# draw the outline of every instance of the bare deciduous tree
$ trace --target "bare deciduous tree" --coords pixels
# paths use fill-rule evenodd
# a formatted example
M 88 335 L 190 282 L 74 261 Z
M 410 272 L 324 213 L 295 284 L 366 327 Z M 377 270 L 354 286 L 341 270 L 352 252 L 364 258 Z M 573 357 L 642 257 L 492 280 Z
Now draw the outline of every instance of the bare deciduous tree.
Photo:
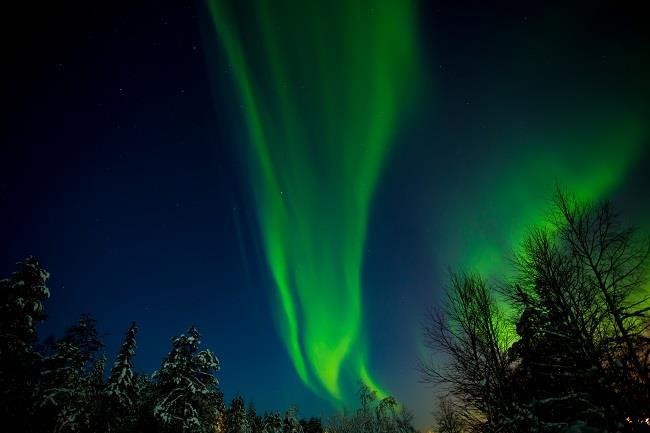
M 462 420 L 466 431 L 497 432 L 562 432 L 577 428 L 618 430 L 636 432 L 647 428 L 650 403 L 649 359 L 650 355 L 650 298 L 646 291 L 650 242 L 639 238 L 634 230 L 622 226 L 609 204 L 585 204 L 558 190 L 555 197 L 555 211 L 545 226 L 532 230 L 513 260 L 516 278 L 498 291 L 491 289 L 480 276 L 463 273 L 452 274 L 447 296 L 441 307 L 432 312 L 424 329 L 425 343 L 435 356 L 421 367 L 424 380 L 445 387 L 455 403 L 453 415 L 448 402 L 440 409 L 443 428 L 450 429 L 456 416 Z M 510 310 L 518 314 L 515 327 L 518 338 L 508 338 L 513 334 L 496 298 L 497 294 L 502 295 Z M 441 357 L 447 362 L 434 362 Z
M 449 398 L 441 398 L 439 402 L 439 407 L 436 416 L 436 433 L 463 433 L 464 429 L 464 423 L 457 409 Z
M 459 413 L 465 420 L 469 428 L 477 429 L 500 423 L 499 419 L 504 413 L 503 402 L 508 401 L 505 397 L 508 392 L 507 380 L 508 368 L 507 350 L 511 343 L 506 319 L 504 314 L 500 309 L 491 289 L 480 276 L 463 273 L 452 273 L 450 277 L 450 287 L 446 300 L 441 308 L 432 312 L 424 329 L 425 345 L 436 354 L 442 354 L 448 358 L 448 362 L 444 364 L 431 360 L 420 365 L 424 381 L 448 387 L 450 392 L 459 402 L 462 409 Z

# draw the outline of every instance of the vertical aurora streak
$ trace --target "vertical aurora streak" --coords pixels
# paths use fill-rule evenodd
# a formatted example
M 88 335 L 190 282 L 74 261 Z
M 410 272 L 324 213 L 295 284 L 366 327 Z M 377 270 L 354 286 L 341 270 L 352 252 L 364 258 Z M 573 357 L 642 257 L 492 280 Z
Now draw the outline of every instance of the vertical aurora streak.
M 312 390 L 336 403 L 344 403 L 349 386 L 360 380 L 376 388 L 368 370 L 363 319 L 361 276 L 365 238 L 372 198 L 394 133 L 418 86 L 418 59 L 415 24 L 415 4 L 409 0 L 361 1 L 319 1 L 263 0 L 247 2 L 208 0 L 209 10 L 239 95 L 248 135 L 245 153 L 266 258 L 277 288 L 278 299 L 277 320 L 285 343 L 299 377 Z

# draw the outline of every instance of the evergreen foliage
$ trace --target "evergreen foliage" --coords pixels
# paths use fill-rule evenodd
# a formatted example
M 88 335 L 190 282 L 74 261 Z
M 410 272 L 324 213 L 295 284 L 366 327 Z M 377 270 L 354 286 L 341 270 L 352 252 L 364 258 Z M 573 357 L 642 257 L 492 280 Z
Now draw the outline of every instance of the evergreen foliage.
M 236 396 L 231 402 L 230 406 L 225 413 L 224 433 L 251 433 L 251 428 L 248 415 L 245 408 L 245 402 L 241 396 Z
M 43 359 L 43 368 L 41 372 L 40 391 L 37 402 L 43 421 L 52 423 L 55 432 L 92 432 L 96 429 L 101 410 L 99 398 L 103 384 L 102 379 L 106 358 L 99 352 L 103 345 L 99 339 L 94 319 L 88 314 L 82 314 L 77 324 L 67 329 L 63 337 L 55 343 L 51 354 Z
M 135 378 L 133 370 L 132 359 L 135 353 L 137 328 L 135 322 L 133 322 L 127 332 L 117 356 L 106 385 L 104 399 L 106 403 L 106 407 L 108 428 L 111 431 L 129 431 L 135 423 L 137 390 Z
M 0 410 L 4 417 L 4 431 L 11 433 L 156 433 L 163 432 L 300 433 L 323 433 L 321 419 L 298 420 L 296 408 L 290 408 L 283 418 L 278 411 L 263 417 L 258 415 L 252 402 L 246 411 L 245 401 L 237 395 L 226 409 L 215 373 L 219 370 L 219 361 L 210 350 L 199 350 L 201 337 L 193 326 L 185 334 L 172 338 L 172 349 L 163 360 L 160 369 L 151 376 L 133 371 L 133 359 L 135 355 L 137 327 L 134 321 L 128 330 L 105 381 L 106 358 L 95 321 L 90 314 L 82 314 L 76 324 L 67 328 L 60 339 L 49 337 L 38 344 L 35 325 L 45 319 L 43 302 L 50 297 L 46 283 L 50 275 L 31 256 L 19 265 L 18 271 L 0 282 L 0 388 L 2 398 Z
M 274 413 L 268 414 L 264 417 L 264 424 L 263 433 L 283 433 L 283 425 L 282 418 L 279 413 L 280 412 L 275 411 Z
M 315 417 L 311 417 L 308 419 L 301 419 L 300 423 L 303 429 L 304 433 L 323 433 L 323 427 L 321 419 Z
M 217 380 L 214 375 L 219 369 L 219 362 L 210 350 L 199 351 L 200 335 L 192 325 L 187 332 L 172 339 L 172 349 L 164 360 L 159 370 L 154 373 L 156 399 L 153 413 L 162 431 L 203 433 L 212 431 L 219 413 L 219 402 L 221 398 Z
M 299 421 L 297 417 L 298 411 L 296 407 L 289 407 L 285 413 L 285 416 L 283 422 L 283 433 L 304 433 L 302 426 Z
M 36 339 L 36 325 L 46 319 L 43 302 L 49 298 L 49 290 L 46 285 L 49 275 L 33 257 L 29 257 L 23 262 L 18 264 L 19 269 L 8 278 L 0 280 L 0 415 L 5 425 L 17 432 L 29 430 L 34 414 L 32 405 L 34 391 L 37 387 L 40 377 L 41 357 L 34 347 Z
M 248 423 L 252 432 L 262 432 L 263 428 L 263 421 L 262 417 L 257 414 L 254 404 L 251 402 L 249 405 L 246 415 Z

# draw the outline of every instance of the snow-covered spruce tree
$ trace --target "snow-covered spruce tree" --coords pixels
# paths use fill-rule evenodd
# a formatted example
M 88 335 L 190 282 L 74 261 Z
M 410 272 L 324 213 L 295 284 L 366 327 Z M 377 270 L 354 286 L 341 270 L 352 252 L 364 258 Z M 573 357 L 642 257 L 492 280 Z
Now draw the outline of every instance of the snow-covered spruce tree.
M 86 411 L 90 428 L 88 431 L 98 433 L 106 430 L 107 420 L 107 414 L 104 395 L 105 386 L 104 379 L 104 374 L 106 363 L 106 357 L 103 353 L 96 361 L 92 369 L 85 382 L 87 388 L 86 395 L 88 397 Z
M 187 335 L 183 334 L 172 339 L 172 349 L 164 360 L 159 370 L 154 373 L 153 377 L 156 383 L 156 392 L 155 405 L 153 411 L 161 431 L 172 432 L 179 432 L 206 433 L 214 431 L 219 410 L 220 392 L 218 388 L 218 381 L 214 375 L 219 369 L 219 361 L 210 350 L 199 351 L 200 334 L 193 326 L 188 329 Z
M 33 348 L 36 337 L 36 325 L 45 319 L 43 301 L 49 298 L 49 291 L 46 285 L 49 275 L 33 257 L 28 257 L 24 262 L 18 263 L 19 269 L 7 279 L 0 280 L 0 417 L 7 431 L 28 431 L 30 423 L 34 396 L 33 392 L 38 383 L 40 358 Z
M 129 431 L 134 423 L 135 395 L 135 386 L 132 359 L 135 353 L 137 327 L 134 321 L 126 333 L 121 347 L 111 371 L 105 391 L 106 401 L 107 423 L 107 427 L 109 431 Z
M 98 337 L 94 320 L 89 314 L 82 314 L 77 325 L 67 329 L 64 337 L 55 343 L 53 353 L 44 359 L 40 392 L 38 404 L 43 425 L 49 428 L 53 425 L 55 432 L 96 432 L 98 423 L 98 414 L 101 410 L 102 380 L 105 358 L 98 353 L 103 346 Z
M 156 402 L 156 388 L 149 374 L 145 374 L 135 373 L 133 380 L 133 417 L 132 432 L 145 433 L 158 433 L 157 424 L 154 414 L 154 409 Z
M 283 433 L 303 433 L 303 429 L 298 419 L 298 410 L 296 406 L 292 406 L 287 409 L 283 422 Z
M 246 414 L 250 428 L 253 433 L 261 433 L 263 429 L 263 421 L 261 416 L 257 414 L 254 404 L 250 402 Z
M 264 419 L 264 424 L 263 433 L 283 433 L 283 421 L 278 411 L 275 411 L 270 414 L 265 414 Z
M 241 396 L 235 396 L 231 402 L 230 406 L 226 411 L 224 421 L 224 433 L 251 433 L 251 429 L 245 409 L 245 402 Z

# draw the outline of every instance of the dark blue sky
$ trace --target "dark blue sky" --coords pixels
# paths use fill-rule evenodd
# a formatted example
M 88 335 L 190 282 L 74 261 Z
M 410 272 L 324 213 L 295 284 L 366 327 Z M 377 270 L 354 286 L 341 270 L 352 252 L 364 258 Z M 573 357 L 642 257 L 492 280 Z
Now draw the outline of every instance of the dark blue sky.
M 229 101 L 220 101 L 211 76 L 219 61 L 205 36 L 205 11 L 191 1 L 136 2 L 88 2 L 16 6 L 8 16 L 17 26 L 2 30 L 8 78 L 4 83 L 0 183 L 0 275 L 6 276 L 23 257 L 34 254 L 51 273 L 47 323 L 41 329 L 41 336 L 58 335 L 83 312 L 93 313 L 105 338 L 109 360 L 132 319 L 139 323 L 136 369 L 152 372 L 168 350 L 170 337 L 196 325 L 223 365 L 219 377 L 227 398 L 238 392 L 262 409 L 281 409 L 295 402 L 308 415 L 331 409 L 302 385 L 275 327 L 271 307 L 274 290 L 256 238 L 255 216 L 242 181 L 242 166 L 226 142 L 233 117 L 220 111 Z M 515 144 L 535 136 L 535 142 L 554 139 L 575 116 L 581 125 L 595 125 L 613 117 L 613 134 L 625 135 L 612 113 L 632 114 L 648 126 L 648 35 L 640 14 L 607 6 L 589 8 L 506 5 L 494 9 L 463 3 L 422 6 L 423 53 L 437 99 L 425 103 L 410 129 L 396 139 L 403 152 L 394 152 L 378 190 L 370 222 L 364 267 L 366 326 L 370 331 L 370 365 L 378 379 L 416 410 L 420 424 L 427 422 L 431 391 L 418 383 L 419 321 L 439 296 L 446 267 L 456 260 L 454 231 L 444 230 L 451 220 L 458 223 L 466 241 L 475 235 L 453 213 L 463 208 L 462 216 L 503 203 L 511 165 L 522 163 L 528 144 Z M 641 227 L 648 216 L 648 134 L 643 130 L 637 155 L 611 193 Z M 562 179 L 554 164 L 548 164 L 549 183 Z M 495 200 L 473 200 L 494 186 Z M 576 133 L 583 141 L 600 133 L 583 131 Z M 551 146 L 551 155 L 562 154 L 562 143 Z M 550 191 L 535 190 L 535 197 L 549 197 Z M 491 234 L 477 233 L 480 243 Z
M 60 9 L 52 4 L 35 17 L 29 10 L 18 11 L 16 18 L 25 24 L 19 46 L 12 47 L 16 62 L 8 89 L 7 109 L 3 134 L 3 169 L 0 185 L 4 210 L 0 219 L 0 271 L 7 276 L 16 261 L 33 253 L 51 273 L 51 299 L 47 305 L 49 318 L 40 335 L 59 334 L 83 312 L 92 312 L 105 336 L 110 357 L 131 320 L 139 322 L 137 369 L 154 370 L 168 350 L 170 338 L 194 324 L 203 332 L 205 344 L 215 351 L 223 364 L 222 385 L 228 397 L 239 391 L 262 407 L 270 408 L 300 401 L 314 409 L 316 402 L 299 383 L 272 324 L 268 296 L 252 254 L 247 268 L 243 259 L 234 215 L 243 219 L 232 166 L 220 145 L 220 129 L 212 103 L 196 8 L 192 2 L 144 2 L 132 5 L 125 4 L 79 5 L 74 9 Z

